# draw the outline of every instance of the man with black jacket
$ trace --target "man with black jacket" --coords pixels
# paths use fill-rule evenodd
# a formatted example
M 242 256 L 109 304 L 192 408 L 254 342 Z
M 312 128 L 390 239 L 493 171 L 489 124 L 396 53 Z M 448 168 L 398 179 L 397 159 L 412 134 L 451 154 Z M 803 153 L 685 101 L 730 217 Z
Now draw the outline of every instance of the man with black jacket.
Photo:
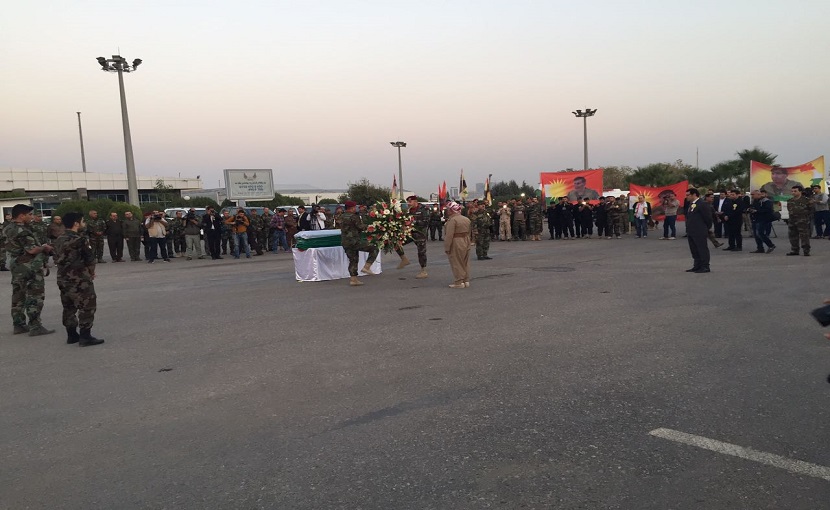
M 742 234 L 741 229 L 743 222 L 743 215 L 745 208 L 743 200 L 741 199 L 739 190 L 734 189 L 729 192 L 729 197 L 727 201 L 723 206 L 723 218 L 727 233 L 729 246 L 723 251 L 742 251 Z
M 713 223 L 712 209 L 710 205 L 700 198 L 699 191 L 695 188 L 689 188 L 686 193 L 686 198 L 691 201 L 686 212 L 686 229 L 688 236 L 688 241 L 693 260 L 693 267 L 685 272 L 704 273 L 710 273 L 710 255 L 707 244 L 708 233 Z
M 222 231 L 223 219 L 216 210 L 212 206 L 208 206 L 205 213 L 202 218 L 201 223 L 201 227 L 204 232 L 207 246 L 207 250 L 210 254 L 213 260 L 222 259 L 220 255 L 220 243 Z
M 772 201 L 767 198 L 765 193 L 760 190 L 755 190 L 751 192 L 752 200 L 751 206 L 748 210 L 752 221 L 753 233 L 756 242 L 757 248 L 753 253 L 771 253 L 775 248 L 768 235 L 773 218 L 774 213 Z M 764 249 L 764 244 L 769 248 L 766 252 Z

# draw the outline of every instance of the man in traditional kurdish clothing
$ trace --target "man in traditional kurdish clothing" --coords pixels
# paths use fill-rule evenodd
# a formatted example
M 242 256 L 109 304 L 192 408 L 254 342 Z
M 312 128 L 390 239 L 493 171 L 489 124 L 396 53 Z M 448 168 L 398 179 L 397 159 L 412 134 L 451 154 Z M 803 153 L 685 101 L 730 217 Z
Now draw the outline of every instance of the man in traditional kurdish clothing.
M 470 278 L 469 259 L 471 244 L 471 229 L 470 220 L 461 214 L 461 206 L 455 202 L 450 202 L 447 206 L 448 219 L 445 225 L 445 231 L 444 250 L 448 257 L 455 282 L 448 287 L 458 289 L 468 287 Z

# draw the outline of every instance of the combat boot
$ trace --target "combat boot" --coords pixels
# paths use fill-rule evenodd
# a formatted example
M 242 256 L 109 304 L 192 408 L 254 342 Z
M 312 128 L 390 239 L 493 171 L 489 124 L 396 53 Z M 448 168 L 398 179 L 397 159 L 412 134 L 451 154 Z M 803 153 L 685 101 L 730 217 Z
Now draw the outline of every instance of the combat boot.
M 50 334 L 56 332 L 53 330 L 47 329 L 41 325 L 39 325 L 33 328 L 29 327 L 29 336 L 40 336 Z
M 424 279 L 428 277 L 428 274 L 425 268 L 421 268 L 421 271 L 414 277 L 417 279 Z
M 18 334 L 27 333 L 29 330 L 28 326 L 24 325 L 15 325 L 13 334 Z
M 401 257 L 399 265 L 398 264 L 397 269 L 401 269 L 410 264 L 410 262 L 406 255 L 401 256 Z
M 350 279 L 350 286 L 360 286 L 364 285 L 364 283 L 360 281 L 358 277 L 356 276 L 351 276 Z
M 96 338 L 91 334 L 91 329 L 80 329 L 80 337 L 79 346 L 83 347 L 87 346 L 91 346 L 98 345 L 104 343 L 105 340 Z
M 66 327 L 67 337 L 66 344 L 73 344 L 78 343 L 80 338 L 76 327 Z
M 377 274 L 373 272 L 371 268 L 371 264 L 367 262 L 361 270 L 361 272 L 370 275 L 374 275 Z M 357 277 L 352 277 L 355 278 Z

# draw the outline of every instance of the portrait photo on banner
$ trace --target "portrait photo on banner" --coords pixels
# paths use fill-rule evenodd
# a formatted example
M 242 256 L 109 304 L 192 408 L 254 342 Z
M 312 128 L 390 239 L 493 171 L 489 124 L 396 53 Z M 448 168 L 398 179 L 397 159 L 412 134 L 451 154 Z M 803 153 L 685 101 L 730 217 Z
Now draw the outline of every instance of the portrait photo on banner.
M 598 169 L 588 170 L 552 172 L 540 172 L 540 183 L 547 203 L 565 196 L 570 203 L 585 201 L 596 204 L 603 191 L 603 169 Z
M 655 187 L 641 186 L 634 184 L 629 184 L 629 207 L 632 207 L 637 201 L 639 195 L 643 195 L 645 199 L 651 206 L 653 219 L 662 221 L 665 217 L 667 208 L 674 208 L 677 212 L 677 221 L 685 221 L 685 217 L 683 214 L 683 204 L 685 197 L 685 193 L 689 186 L 688 181 L 683 181 L 669 186 Z
M 824 155 L 798 166 L 787 167 L 769 165 L 753 161 L 750 162 L 750 186 L 752 190 L 759 189 L 766 191 L 768 197 L 774 201 L 785 201 L 792 198 L 792 187 L 799 184 L 806 188 L 814 184 L 820 184 L 823 192 L 827 192 L 827 176 L 824 163 Z

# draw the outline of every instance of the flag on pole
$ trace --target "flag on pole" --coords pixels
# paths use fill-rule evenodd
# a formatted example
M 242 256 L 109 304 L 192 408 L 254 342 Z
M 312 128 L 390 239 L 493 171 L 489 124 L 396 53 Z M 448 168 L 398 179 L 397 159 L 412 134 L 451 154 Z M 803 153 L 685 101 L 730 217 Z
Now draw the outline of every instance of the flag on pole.
M 398 194 L 397 187 L 398 189 L 396 177 L 393 173 L 393 182 L 392 187 L 391 198 L 396 198 Z
M 491 191 L 490 186 L 490 180 L 493 174 L 489 174 L 485 184 L 485 194 L 484 199 L 487 205 L 491 205 L 492 201 Z
M 468 193 L 466 181 L 463 174 L 463 169 L 461 169 L 460 181 L 459 186 L 459 195 L 465 202 L 468 195 Z
M 442 210 L 447 200 L 447 196 L 446 181 L 444 181 L 442 186 L 439 186 L 439 204 Z

